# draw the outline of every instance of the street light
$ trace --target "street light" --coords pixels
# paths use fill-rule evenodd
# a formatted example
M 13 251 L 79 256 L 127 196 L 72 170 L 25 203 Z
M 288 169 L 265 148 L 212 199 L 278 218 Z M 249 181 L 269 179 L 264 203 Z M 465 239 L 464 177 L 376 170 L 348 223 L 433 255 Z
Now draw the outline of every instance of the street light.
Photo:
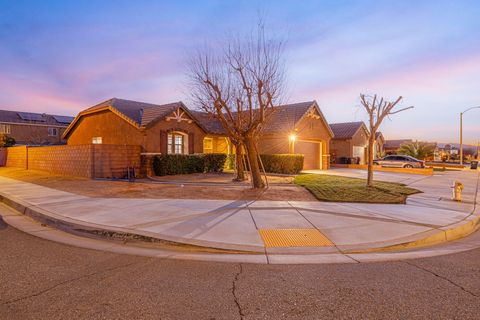
M 466 109 L 465 111 L 464 111 L 460 113 L 460 164 L 463 165 L 463 126 L 463 114 L 470 110 L 480 108 L 480 106 L 477 106 Z

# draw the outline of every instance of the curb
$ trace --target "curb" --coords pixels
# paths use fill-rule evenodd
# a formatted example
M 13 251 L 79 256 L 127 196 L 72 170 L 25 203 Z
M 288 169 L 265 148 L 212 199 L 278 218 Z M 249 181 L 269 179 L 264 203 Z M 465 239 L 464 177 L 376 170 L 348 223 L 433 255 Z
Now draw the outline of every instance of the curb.
M 172 236 L 160 235 L 146 231 L 139 231 L 126 228 L 108 226 L 90 223 L 58 215 L 32 205 L 14 197 L 0 193 L 0 201 L 20 213 L 48 226 L 70 233 L 90 237 L 101 237 L 111 239 L 118 239 L 137 240 L 149 242 L 158 242 L 172 246 L 190 246 L 199 250 L 217 250 L 221 252 L 239 254 L 264 254 L 268 251 L 275 251 L 275 254 L 295 254 L 293 248 L 284 248 L 277 250 L 269 250 L 263 246 L 235 244 L 229 244 L 218 242 L 183 238 Z M 477 185 L 474 198 L 474 206 L 471 213 L 461 221 L 453 224 L 413 235 L 401 243 L 392 244 L 393 240 L 388 243 L 384 242 L 349 245 L 336 246 L 339 254 L 376 253 L 406 250 L 436 245 L 463 238 L 480 229 L 480 212 L 476 212 L 478 208 L 476 202 L 480 184 L 480 179 L 477 177 Z M 310 254 L 328 254 L 323 250 L 306 250 Z
M 209 251 L 216 250 L 220 253 L 241 254 L 265 254 L 265 248 L 246 245 L 232 245 L 207 241 L 188 239 L 184 239 L 173 237 L 163 236 L 160 239 L 157 234 L 146 232 L 133 232 L 127 229 L 100 225 L 88 223 L 65 217 L 59 217 L 52 213 L 28 204 L 18 199 L 6 196 L 0 193 L 0 202 L 15 210 L 20 214 L 29 217 L 38 222 L 60 230 L 65 232 L 90 238 L 134 240 L 148 242 L 156 242 L 171 246 L 185 247 L 189 246 L 199 251 Z M 429 231 L 419 234 L 419 239 L 398 244 L 376 247 L 372 247 L 373 243 L 363 245 L 370 247 L 363 249 L 353 249 L 341 248 L 349 246 L 337 246 L 339 253 L 346 254 L 378 253 L 385 252 L 399 251 L 436 245 L 463 238 L 471 234 L 480 229 L 480 216 L 475 215 L 476 206 L 465 224 L 461 222 L 454 224 L 450 228 L 433 233 Z M 285 252 L 281 250 L 274 253 L 279 254 L 293 254 L 291 248 L 283 248 Z M 318 252 L 307 250 L 309 254 L 330 254 L 332 253 Z M 424 233 L 428 233 L 427 237 Z
M 480 217 L 476 217 L 468 222 L 449 229 L 440 231 L 432 235 L 427 236 L 414 241 L 412 241 L 394 245 L 377 248 L 364 249 L 358 250 L 346 250 L 341 253 L 348 254 L 386 252 L 398 251 L 432 246 L 460 239 L 466 237 L 480 229 Z
M 475 192 L 472 211 L 469 216 L 468 216 L 461 221 L 441 228 L 439 232 L 433 234 L 416 240 L 379 248 L 364 249 L 358 250 L 348 250 L 342 252 L 348 254 L 365 253 L 397 251 L 436 245 L 464 238 L 470 235 L 480 229 L 480 212 L 477 213 L 477 198 L 480 186 L 480 172 L 477 177 L 477 186 Z
M 264 254 L 265 251 L 263 247 L 259 249 L 254 247 L 249 250 L 249 246 L 242 246 L 245 248 L 239 249 L 238 246 L 224 245 L 213 246 L 212 242 L 183 239 L 173 239 L 176 237 L 164 237 L 160 238 L 155 234 L 151 234 L 148 232 L 138 232 L 134 233 L 127 229 L 108 226 L 108 229 L 100 225 L 84 222 L 79 223 L 78 220 L 65 217 L 59 218 L 54 214 L 45 210 L 31 206 L 20 200 L 6 197 L 0 192 L 0 202 L 6 205 L 16 211 L 21 215 L 28 217 L 44 225 L 69 233 L 89 238 L 136 240 L 147 242 L 156 242 L 171 246 L 184 247 L 188 246 L 199 251 L 210 251 L 214 250 L 219 253 L 242 254 Z

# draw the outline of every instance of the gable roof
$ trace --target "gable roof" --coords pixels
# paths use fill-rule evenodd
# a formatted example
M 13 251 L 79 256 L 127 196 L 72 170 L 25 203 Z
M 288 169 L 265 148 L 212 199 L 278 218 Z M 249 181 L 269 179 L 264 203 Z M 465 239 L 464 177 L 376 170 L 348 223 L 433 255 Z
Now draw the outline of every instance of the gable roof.
M 74 117 L 56 115 L 52 115 L 43 113 L 37 113 L 17 111 L 0 110 L 0 122 L 16 123 L 35 124 L 49 125 L 66 126 L 73 121 Z
M 64 137 L 67 137 L 71 130 L 82 116 L 93 113 L 109 110 L 116 114 L 137 128 L 151 126 L 156 122 L 164 118 L 179 108 L 186 112 L 191 118 L 195 120 L 186 106 L 181 102 L 177 102 L 161 105 L 148 103 L 116 98 L 112 98 L 101 103 L 81 111 L 73 121 L 64 133 Z M 205 129 L 201 125 L 201 129 Z
M 398 139 L 396 140 L 385 140 L 384 148 L 389 148 L 393 149 L 400 148 L 401 145 L 406 143 L 410 143 L 414 141 L 411 139 Z
M 180 107 L 186 108 L 185 107 L 182 102 L 177 102 L 161 105 L 116 98 L 112 98 L 94 106 L 84 110 L 80 113 L 90 113 L 98 111 L 105 110 L 105 108 L 112 107 L 139 126 L 146 126 L 151 122 L 162 116 L 166 116 L 166 115 Z
M 216 117 L 211 114 L 205 112 L 197 111 L 190 111 L 190 112 L 194 117 L 206 130 L 206 132 L 213 134 L 225 134 L 226 132 L 222 124 Z
M 205 112 L 189 110 L 182 102 L 177 102 L 161 105 L 122 99 L 113 98 L 81 111 L 64 132 L 65 139 L 82 116 L 89 114 L 108 110 L 113 112 L 137 128 L 148 127 L 180 108 L 198 125 L 207 133 L 222 135 L 226 133 L 220 121 L 212 115 Z M 303 119 L 312 108 L 316 111 L 324 123 L 332 138 L 333 134 L 316 101 L 306 102 L 283 105 L 275 107 L 274 111 L 268 119 L 263 128 L 262 132 L 266 133 L 289 132 L 293 131 L 300 120 Z
M 292 132 L 296 127 L 299 121 L 303 119 L 311 108 L 315 109 L 324 123 L 331 136 L 334 136 L 323 114 L 315 101 L 309 101 L 305 102 L 283 105 L 281 105 L 274 108 L 274 111 L 267 120 L 263 127 L 262 132 L 265 133 L 279 133 Z M 225 130 L 219 120 L 212 115 L 204 112 L 196 111 L 192 112 L 198 121 L 202 123 L 209 133 L 216 134 L 225 134 Z
M 334 138 L 332 139 L 350 139 L 362 128 L 368 132 L 368 130 L 366 126 L 363 121 L 358 121 L 360 122 L 354 122 L 336 123 L 330 124 L 330 126 L 334 134 Z

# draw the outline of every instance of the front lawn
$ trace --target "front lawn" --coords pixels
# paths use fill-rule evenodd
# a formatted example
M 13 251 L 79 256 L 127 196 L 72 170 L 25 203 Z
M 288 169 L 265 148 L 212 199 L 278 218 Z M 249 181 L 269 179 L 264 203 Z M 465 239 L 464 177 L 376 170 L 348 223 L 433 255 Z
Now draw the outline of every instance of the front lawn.
M 366 187 L 366 179 L 344 177 L 331 175 L 315 174 L 298 175 L 293 182 L 304 187 L 308 190 L 320 201 L 341 202 L 385 203 L 405 203 L 407 196 L 422 192 L 399 183 L 385 182 L 374 181 L 374 187 Z

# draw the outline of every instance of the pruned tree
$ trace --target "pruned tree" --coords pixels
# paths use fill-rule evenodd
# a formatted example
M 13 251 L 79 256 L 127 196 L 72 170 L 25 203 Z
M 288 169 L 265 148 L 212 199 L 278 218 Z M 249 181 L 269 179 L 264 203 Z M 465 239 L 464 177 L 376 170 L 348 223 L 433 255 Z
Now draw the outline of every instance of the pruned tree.
M 200 109 L 214 116 L 222 125 L 229 138 L 235 146 L 236 151 L 237 179 L 243 179 L 243 160 L 242 151 L 245 151 L 250 169 L 254 188 L 261 188 L 265 185 L 261 176 L 257 143 L 262 127 L 283 97 L 285 84 L 285 66 L 283 58 L 283 52 L 284 46 L 282 41 L 267 37 L 263 25 L 259 24 L 257 31 L 245 37 L 231 37 L 224 43 L 213 49 L 198 50 L 191 58 L 188 65 L 189 89 L 193 102 Z
M 369 121 L 369 140 L 367 154 L 368 165 L 367 166 L 368 171 L 367 178 L 367 186 L 373 186 L 373 170 L 374 148 L 376 133 L 385 118 L 403 111 L 413 108 L 413 106 L 408 107 L 395 110 L 402 99 L 401 95 L 393 102 L 385 100 L 383 97 L 378 98 L 376 94 L 372 96 L 368 96 L 364 94 L 360 94 L 361 103 L 368 115 Z

